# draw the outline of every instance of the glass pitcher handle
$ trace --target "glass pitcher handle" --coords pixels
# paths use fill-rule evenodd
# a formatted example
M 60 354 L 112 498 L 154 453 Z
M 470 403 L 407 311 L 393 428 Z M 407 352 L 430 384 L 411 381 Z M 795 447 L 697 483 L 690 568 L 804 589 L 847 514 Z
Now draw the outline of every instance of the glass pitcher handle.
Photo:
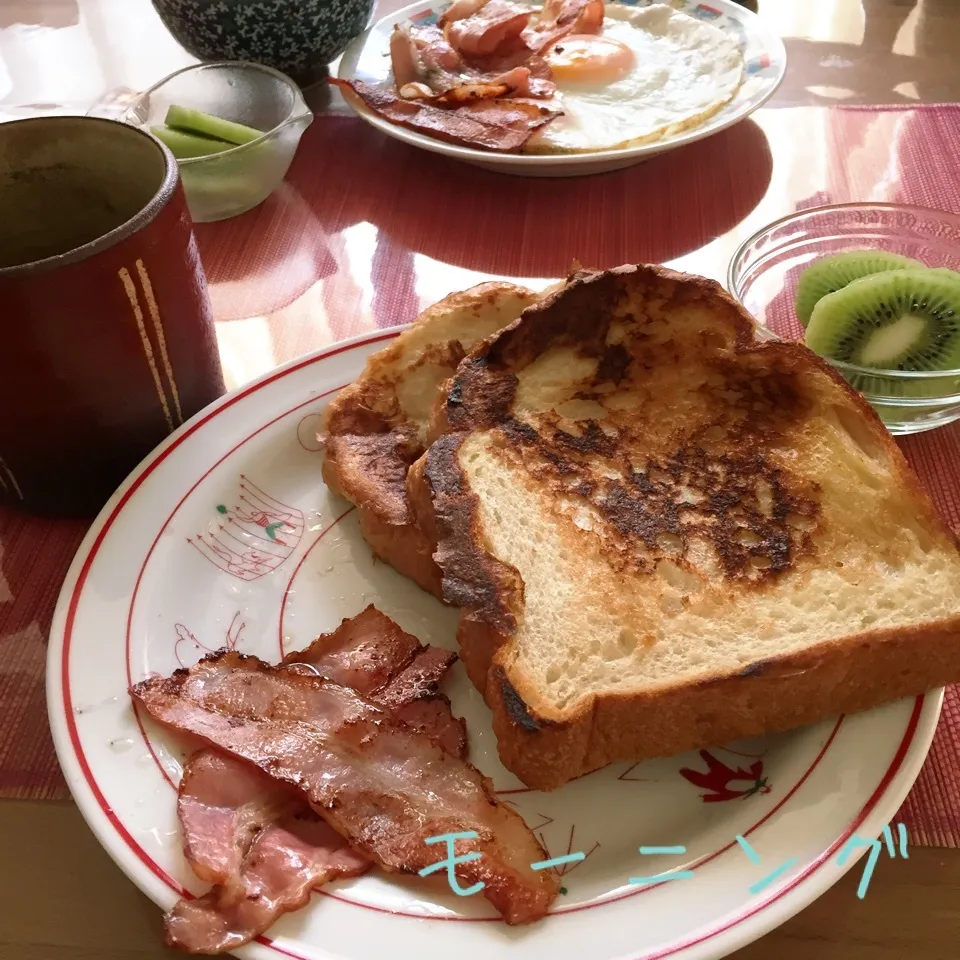
M 140 95 L 140 92 L 124 87 L 118 87 L 108 91 L 99 98 L 87 111 L 87 116 L 118 120 L 126 114 L 131 106 Z

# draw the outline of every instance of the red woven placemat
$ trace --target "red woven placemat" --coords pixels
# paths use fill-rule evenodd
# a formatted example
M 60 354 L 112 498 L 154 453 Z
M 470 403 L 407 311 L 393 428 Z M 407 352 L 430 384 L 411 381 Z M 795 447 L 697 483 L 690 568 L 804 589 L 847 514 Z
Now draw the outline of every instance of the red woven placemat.
M 821 192 L 797 200 L 797 208 L 837 202 L 868 201 L 910 203 L 956 212 L 960 209 L 960 179 L 956 175 L 956 147 L 960 133 L 960 104 L 886 108 L 852 107 L 829 110 L 822 140 L 827 177 Z M 960 847 L 960 686 L 948 688 L 943 710 L 931 751 L 918 779 L 899 814 L 915 845 Z M 930 433 L 901 439 L 900 446 L 926 486 L 941 513 L 954 530 L 960 531 L 960 423 Z
M 790 143 L 783 130 L 793 128 L 792 111 L 771 111 L 708 140 L 626 171 L 563 182 L 503 177 L 463 166 L 391 141 L 352 117 L 321 116 L 308 131 L 283 189 L 244 218 L 197 228 L 224 348 L 246 340 L 254 353 L 268 347 L 276 363 L 364 330 L 409 321 L 425 303 L 486 277 L 549 278 L 564 274 L 573 256 L 596 268 L 631 261 L 667 262 L 702 248 L 707 259 L 722 238 L 741 238 L 769 220 L 800 207 L 853 200 L 909 202 L 953 210 L 960 208 L 960 177 L 954 176 L 955 145 L 960 137 L 960 104 L 917 108 L 841 108 L 808 110 L 795 130 L 816 129 L 823 143 Z M 66 795 L 47 727 L 43 689 L 45 642 L 60 585 L 86 527 L 83 523 L 42 521 L 0 509 L 0 797 L 58 798 Z M 960 688 L 950 688 L 931 753 L 900 815 L 915 845 L 960 847 Z M 960 424 L 902 442 L 903 448 L 949 522 L 960 531 Z M 824 167 L 812 190 L 796 187 L 784 173 L 804 150 Z M 702 268 L 722 277 L 724 253 L 717 253 L 718 262 Z

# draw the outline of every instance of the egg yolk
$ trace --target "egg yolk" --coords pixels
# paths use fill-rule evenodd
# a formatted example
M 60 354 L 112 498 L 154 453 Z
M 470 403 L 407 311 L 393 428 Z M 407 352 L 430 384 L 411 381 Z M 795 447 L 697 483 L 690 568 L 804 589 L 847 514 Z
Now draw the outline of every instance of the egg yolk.
M 634 52 L 627 46 L 619 41 L 598 35 L 574 34 L 558 41 L 546 52 L 545 57 L 557 81 L 571 81 L 577 83 L 603 85 L 613 83 L 629 73 L 636 60 Z

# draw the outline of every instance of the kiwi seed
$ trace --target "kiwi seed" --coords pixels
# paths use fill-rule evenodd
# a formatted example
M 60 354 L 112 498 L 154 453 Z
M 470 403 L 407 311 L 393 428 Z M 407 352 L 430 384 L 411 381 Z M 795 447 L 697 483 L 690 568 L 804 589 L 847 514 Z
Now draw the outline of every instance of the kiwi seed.
M 806 330 L 806 344 L 816 352 L 832 359 L 871 368 L 906 371 L 940 371 L 960 369 L 960 278 L 954 279 L 940 272 L 924 269 L 904 269 L 885 272 L 862 278 L 818 301 Z
M 855 280 L 885 271 L 924 267 L 923 263 L 913 259 L 881 250 L 857 250 L 825 256 L 815 262 L 804 271 L 799 280 L 796 294 L 795 311 L 802 324 L 806 329 L 818 300 L 839 290 Z

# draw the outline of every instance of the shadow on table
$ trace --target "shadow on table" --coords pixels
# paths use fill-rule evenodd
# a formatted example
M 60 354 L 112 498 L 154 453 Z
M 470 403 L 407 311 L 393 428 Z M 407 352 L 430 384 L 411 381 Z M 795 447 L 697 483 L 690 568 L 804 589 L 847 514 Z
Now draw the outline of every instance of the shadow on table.
M 291 179 L 328 234 L 367 220 L 396 247 L 425 255 L 435 260 L 493 276 L 550 278 L 564 275 L 575 257 L 586 266 L 602 268 L 625 262 L 664 262 L 695 249 L 733 228 L 759 203 L 769 186 L 773 161 L 765 133 L 752 121 L 744 121 L 732 129 L 625 170 L 594 176 L 558 179 L 516 177 L 490 172 L 396 142 L 352 118 L 321 117 L 291 173 Z
M 913 103 L 950 101 L 957 98 L 960 85 L 954 65 L 957 44 L 960 39 L 960 21 L 956 17 L 956 0 L 863 0 L 864 32 L 860 43 L 847 43 L 801 38 L 785 38 L 789 69 L 770 106 Z
M 373 325 L 384 327 L 411 320 L 419 311 L 416 254 L 491 277 L 550 278 L 566 275 L 573 260 L 600 269 L 626 262 L 665 262 L 698 248 L 740 223 L 765 195 L 772 172 L 772 153 L 763 130 L 749 119 L 727 131 L 627 169 L 603 175 L 561 179 L 521 178 L 489 172 L 394 141 L 353 117 L 320 117 L 306 133 L 291 170 L 281 188 L 258 208 L 232 220 L 195 226 L 217 320 L 225 321 L 273 314 L 297 300 L 318 282 L 343 272 L 345 230 L 363 222 L 377 228 L 366 243 L 367 261 L 357 265 L 359 283 L 370 290 Z M 345 330 L 355 331 L 352 315 L 358 308 L 339 297 L 329 312 Z
M 225 321 L 267 315 L 281 309 L 298 298 L 316 282 L 332 275 L 337 269 L 336 261 L 327 244 L 325 232 L 310 205 L 302 198 L 293 184 L 286 181 L 256 209 L 230 220 L 195 226 L 199 249 L 210 287 L 210 295 L 217 321 Z

